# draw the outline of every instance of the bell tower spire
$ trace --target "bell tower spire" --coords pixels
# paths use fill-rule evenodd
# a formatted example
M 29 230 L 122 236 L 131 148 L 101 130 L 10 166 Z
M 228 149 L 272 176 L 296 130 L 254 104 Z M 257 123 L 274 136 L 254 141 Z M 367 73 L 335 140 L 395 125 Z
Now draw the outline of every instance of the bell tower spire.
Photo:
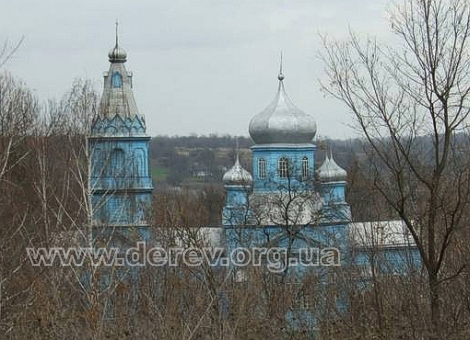
M 118 22 L 116 19 L 115 26 L 115 44 L 108 54 L 110 65 L 108 71 L 104 73 L 104 88 L 100 106 L 100 111 L 98 116 L 95 120 L 91 130 L 94 135 L 111 136 L 146 136 L 146 128 L 144 116 L 139 113 L 133 94 L 132 83 L 132 72 L 128 72 L 125 66 L 127 59 L 127 53 L 119 44 L 119 37 Z

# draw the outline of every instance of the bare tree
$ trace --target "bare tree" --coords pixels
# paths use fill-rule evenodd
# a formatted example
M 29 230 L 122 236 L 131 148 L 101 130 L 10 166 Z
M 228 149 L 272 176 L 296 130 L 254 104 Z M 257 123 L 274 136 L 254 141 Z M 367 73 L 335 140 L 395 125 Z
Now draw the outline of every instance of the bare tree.
M 345 43 L 324 38 L 325 51 L 322 57 L 326 65 L 326 71 L 329 81 L 322 84 L 324 90 L 347 105 L 355 119 L 358 129 L 365 138 L 370 162 L 369 173 L 376 187 L 388 204 L 406 224 L 418 247 L 427 275 L 431 329 L 431 338 L 439 338 L 444 331 L 442 327 L 442 284 L 458 275 L 464 268 L 463 264 L 458 268 L 449 266 L 448 256 L 455 245 L 457 235 L 468 228 L 468 213 L 470 201 L 470 176 L 467 144 L 470 103 L 470 6 L 466 0 L 405 0 L 390 12 L 391 27 L 397 38 L 397 43 L 389 46 L 370 38 L 363 42 L 353 32 Z
M 23 36 L 17 43 L 11 44 L 7 39 L 0 48 L 0 69 L 11 59 L 14 54 L 18 49 L 24 40 Z

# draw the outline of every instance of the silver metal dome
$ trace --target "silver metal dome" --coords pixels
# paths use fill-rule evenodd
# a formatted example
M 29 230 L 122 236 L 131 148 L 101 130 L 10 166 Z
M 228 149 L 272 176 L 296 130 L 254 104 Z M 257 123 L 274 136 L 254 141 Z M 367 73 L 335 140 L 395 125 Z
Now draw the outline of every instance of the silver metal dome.
M 338 165 L 334 160 L 332 156 L 330 158 L 327 153 L 325 160 L 316 172 L 318 180 L 325 182 L 340 181 L 344 181 L 347 176 L 347 172 Z
M 249 126 L 249 133 L 256 144 L 283 143 L 296 144 L 311 143 L 316 133 L 317 128 L 316 123 L 313 117 L 297 108 L 288 97 L 285 91 L 283 82 L 284 76 L 281 71 L 278 77 L 279 81 L 279 87 L 274 101 L 263 111 L 251 119 Z
M 126 62 L 127 58 L 127 52 L 116 44 L 116 46 L 112 49 L 110 50 L 108 54 L 109 60 L 111 62 Z
M 240 165 L 238 154 L 236 160 L 236 161 L 233 167 L 226 172 L 223 177 L 223 181 L 225 185 L 235 185 L 250 186 L 253 180 L 251 174 Z

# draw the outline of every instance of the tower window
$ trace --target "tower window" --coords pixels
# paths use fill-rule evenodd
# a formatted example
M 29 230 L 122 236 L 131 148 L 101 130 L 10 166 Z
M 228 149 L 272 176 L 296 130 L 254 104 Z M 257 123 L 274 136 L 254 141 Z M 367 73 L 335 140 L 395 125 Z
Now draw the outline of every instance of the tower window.
M 93 176 L 97 176 L 96 177 L 100 176 L 102 171 L 103 171 L 103 164 L 102 153 L 100 148 L 97 148 L 93 150 L 93 154 L 92 159 L 93 159 L 92 164 L 92 170 Z
M 114 72 L 112 76 L 112 86 L 115 88 L 120 88 L 122 85 L 122 77 L 120 73 L 118 72 Z
M 145 172 L 144 169 L 144 158 L 145 158 L 143 149 L 139 148 L 139 149 L 134 150 L 134 152 L 132 160 L 133 177 L 144 177 Z
M 258 160 L 258 175 L 259 179 L 265 179 L 266 177 L 266 160 L 263 158 L 262 158 Z
M 110 170 L 109 172 L 111 176 L 116 177 L 120 177 L 124 175 L 125 167 L 125 154 L 123 150 L 119 148 L 117 148 L 112 151 L 111 155 L 110 164 Z
M 278 160 L 278 173 L 280 178 L 287 178 L 289 174 L 288 168 L 289 166 L 289 162 L 287 158 L 285 157 L 283 157 Z
M 309 177 L 309 161 L 307 157 L 306 156 L 302 158 L 302 178 L 305 179 Z

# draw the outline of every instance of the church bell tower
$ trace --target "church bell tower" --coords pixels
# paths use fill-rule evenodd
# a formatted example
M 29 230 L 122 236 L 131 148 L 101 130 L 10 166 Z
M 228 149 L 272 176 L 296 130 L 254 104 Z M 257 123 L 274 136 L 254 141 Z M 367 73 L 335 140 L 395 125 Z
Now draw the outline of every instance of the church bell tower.
M 141 239 L 149 239 L 149 212 L 151 204 L 153 187 L 151 177 L 149 159 L 149 142 L 150 138 L 146 133 L 145 117 L 138 112 L 132 89 L 132 73 L 126 70 L 127 53 L 119 46 L 116 23 L 116 40 L 115 45 L 108 54 L 110 65 L 109 70 L 104 73 L 104 89 L 98 115 L 93 121 L 88 142 L 90 161 L 89 186 L 92 216 L 92 237 L 94 241 L 99 235 L 108 234 L 121 230 L 121 235 L 127 236 L 134 230 Z

